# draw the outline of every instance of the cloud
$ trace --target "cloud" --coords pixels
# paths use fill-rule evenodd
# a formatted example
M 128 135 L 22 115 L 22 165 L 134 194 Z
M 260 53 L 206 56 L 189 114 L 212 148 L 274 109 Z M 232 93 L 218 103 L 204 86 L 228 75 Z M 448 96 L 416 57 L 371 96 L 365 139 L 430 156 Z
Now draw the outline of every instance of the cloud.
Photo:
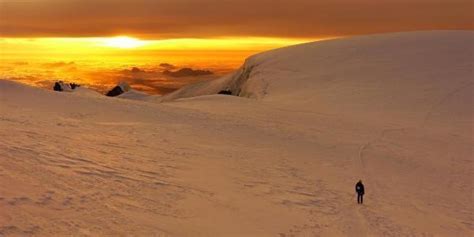
M 0 0 L 0 35 L 29 37 L 44 36 L 81 36 L 108 36 L 124 34 L 147 38 L 171 38 L 237 36 L 313 37 L 318 37 L 428 29 L 473 29 L 472 20 L 472 0 L 466 0 L 344 0 L 294 0 L 290 1 L 270 0 L 171 0 L 162 1 L 150 0 L 43 0 L 26 1 Z
M 159 64 L 160 67 L 168 70 L 171 70 L 177 68 L 173 65 L 168 63 L 163 63 Z
M 164 94 L 169 93 L 191 83 L 215 79 L 227 72 L 219 72 L 219 74 L 215 74 L 209 70 L 193 69 L 189 67 L 185 67 L 176 71 L 162 70 L 165 67 L 171 68 L 171 65 L 174 69 L 176 66 L 170 64 L 162 63 L 157 67 L 143 68 L 133 67 L 112 72 L 98 72 L 92 77 L 99 78 L 103 83 L 106 79 L 108 87 L 113 87 L 119 82 L 124 81 L 130 84 L 135 89 L 147 92 L 153 94 Z M 179 80 L 175 79 L 179 76 Z
M 65 62 L 59 61 L 61 62 L 45 63 L 42 65 L 48 68 L 56 68 L 69 67 L 73 67 L 75 66 L 75 62 Z
M 124 73 L 130 73 L 134 74 L 141 73 L 146 73 L 146 71 L 141 69 L 137 67 L 133 67 L 130 69 L 125 69 L 121 71 Z
M 49 89 L 51 89 L 55 81 L 62 81 L 80 84 L 81 86 L 94 89 L 102 93 L 105 93 L 122 81 L 129 83 L 134 88 L 152 94 L 166 94 L 178 89 L 188 84 L 215 79 L 231 71 L 231 69 L 225 70 L 212 69 L 215 73 L 209 75 L 209 71 L 198 69 L 192 69 L 189 65 L 175 72 L 183 73 L 184 76 L 178 79 L 171 75 L 167 75 L 163 73 L 163 67 L 159 65 L 135 66 L 127 68 L 114 68 L 108 69 L 95 67 L 88 64 L 58 61 L 50 63 L 31 63 L 25 64 L 29 70 L 14 71 L 16 62 L 0 66 L 3 72 L 1 79 L 13 80 Z M 71 72 L 71 67 L 75 67 L 75 71 Z
M 195 70 L 191 68 L 183 68 L 175 71 L 166 70 L 162 73 L 165 75 L 168 75 L 172 77 L 193 77 L 202 76 L 211 75 L 214 73 L 208 70 L 198 70 L 200 69 Z
M 14 62 L 11 64 L 18 66 L 25 66 L 30 64 L 27 62 L 20 61 L 18 62 Z

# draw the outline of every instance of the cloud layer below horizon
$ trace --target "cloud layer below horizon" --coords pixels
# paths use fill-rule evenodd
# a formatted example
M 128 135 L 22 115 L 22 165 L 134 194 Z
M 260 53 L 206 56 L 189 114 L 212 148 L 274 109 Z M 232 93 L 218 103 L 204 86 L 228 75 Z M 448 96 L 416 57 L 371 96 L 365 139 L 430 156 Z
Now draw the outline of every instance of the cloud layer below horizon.
M 145 68 L 134 67 L 126 68 L 95 68 L 83 63 L 57 61 L 49 63 L 31 63 L 23 62 L 0 64 L 0 79 L 12 80 L 35 86 L 51 89 L 56 81 L 64 81 L 68 83 L 75 83 L 98 91 L 104 93 L 111 89 L 120 82 L 127 82 L 135 89 L 151 94 L 167 94 L 188 84 L 215 79 L 229 72 L 230 69 L 201 70 L 200 68 L 191 68 L 187 66 L 177 66 L 167 63 L 163 63 L 159 65 L 152 65 Z M 173 67 L 173 72 L 184 72 L 177 77 L 168 73 Z M 202 74 L 195 74 L 196 70 L 198 72 L 205 71 L 210 73 Z
M 125 34 L 143 38 L 197 38 L 235 36 L 251 36 L 313 38 L 399 31 L 442 29 L 472 29 L 472 0 L 294 0 L 290 1 L 276 0 L 97 0 L 0 0 L 0 37 L 87 37 L 121 35 Z

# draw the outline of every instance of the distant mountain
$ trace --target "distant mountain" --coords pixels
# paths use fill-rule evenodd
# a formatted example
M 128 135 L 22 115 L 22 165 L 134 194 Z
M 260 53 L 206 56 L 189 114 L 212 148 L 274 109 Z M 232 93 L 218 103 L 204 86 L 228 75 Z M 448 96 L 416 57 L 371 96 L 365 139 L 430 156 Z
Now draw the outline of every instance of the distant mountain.
M 168 75 L 174 77 L 192 77 L 208 75 L 212 75 L 214 73 L 208 70 L 195 70 L 191 68 L 183 68 L 176 71 L 172 71 L 168 70 L 163 71 L 163 74 Z

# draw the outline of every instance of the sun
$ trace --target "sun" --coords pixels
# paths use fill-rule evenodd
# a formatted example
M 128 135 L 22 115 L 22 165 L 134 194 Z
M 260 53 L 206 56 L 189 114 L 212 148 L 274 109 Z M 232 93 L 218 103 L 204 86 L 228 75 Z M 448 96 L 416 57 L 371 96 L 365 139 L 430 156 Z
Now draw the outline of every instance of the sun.
M 128 49 L 140 47 L 145 45 L 147 43 L 146 42 L 141 40 L 130 37 L 124 36 L 118 36 L 120 37 L 116 37 L 104 39 L 104 45 L 110 47 Z

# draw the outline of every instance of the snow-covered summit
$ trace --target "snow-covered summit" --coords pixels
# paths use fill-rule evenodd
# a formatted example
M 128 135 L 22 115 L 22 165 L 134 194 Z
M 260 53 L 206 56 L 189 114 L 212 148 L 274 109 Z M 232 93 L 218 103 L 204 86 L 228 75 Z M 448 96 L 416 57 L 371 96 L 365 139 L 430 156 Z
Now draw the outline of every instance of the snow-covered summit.
M 168 95 L 162 96 L 162 101 L 169 101 L 181 98 L 215 94 L 221 91 L 229 91 L 234 95 L 251 98 L 287 107 L 295 106 L 308 111 L 330 111 L 335 114 L 349 114 L 353 116 L 384 119 L 393 117 L 410 121 L 419 126 L 429 123 L 435 126 L 452 126 L 453 119 L 460 121 L 467 127 L 472 115 L 472 81 L 474 31 L 427 31 L 423 32 L 395 33 L 352 37 L 297 45 L 261 53 L 248 58 L 240 69 L 234 73 L 217 80 L 187 86 Z
M 149 99 L 158 96 L 150 95 L 149 94 L 133 89 L 129 89 L 129 90 L 117 96 L 118 98 L 136 100 L 140 100 L 145 101 Z
M 460 89 L 459 93 L 454 94 L 461 100 L 468 101 L 470 94 L 469 90 L 460 90 L 472 83 L 473 47 L 474 31 L 429 31 L 423 32 L 396 33 L 355 37 L 315 42 L 273 50 L 255 55 L 247 59 L 244 65 L 233 74 L 217 80 L 188 86 L 163 97 L 163 101 L 216 93 L 223 90 L 229 90 L 235 95 L 287 104 L 305 104 L 309 106 L 338 105 L 339 110 L 405 110 L 409 108 L 416 110 L 426 110 L 434 100 L 440 100 L 445 94 Z M 457 106 L 449 108 L 456 110 Z

